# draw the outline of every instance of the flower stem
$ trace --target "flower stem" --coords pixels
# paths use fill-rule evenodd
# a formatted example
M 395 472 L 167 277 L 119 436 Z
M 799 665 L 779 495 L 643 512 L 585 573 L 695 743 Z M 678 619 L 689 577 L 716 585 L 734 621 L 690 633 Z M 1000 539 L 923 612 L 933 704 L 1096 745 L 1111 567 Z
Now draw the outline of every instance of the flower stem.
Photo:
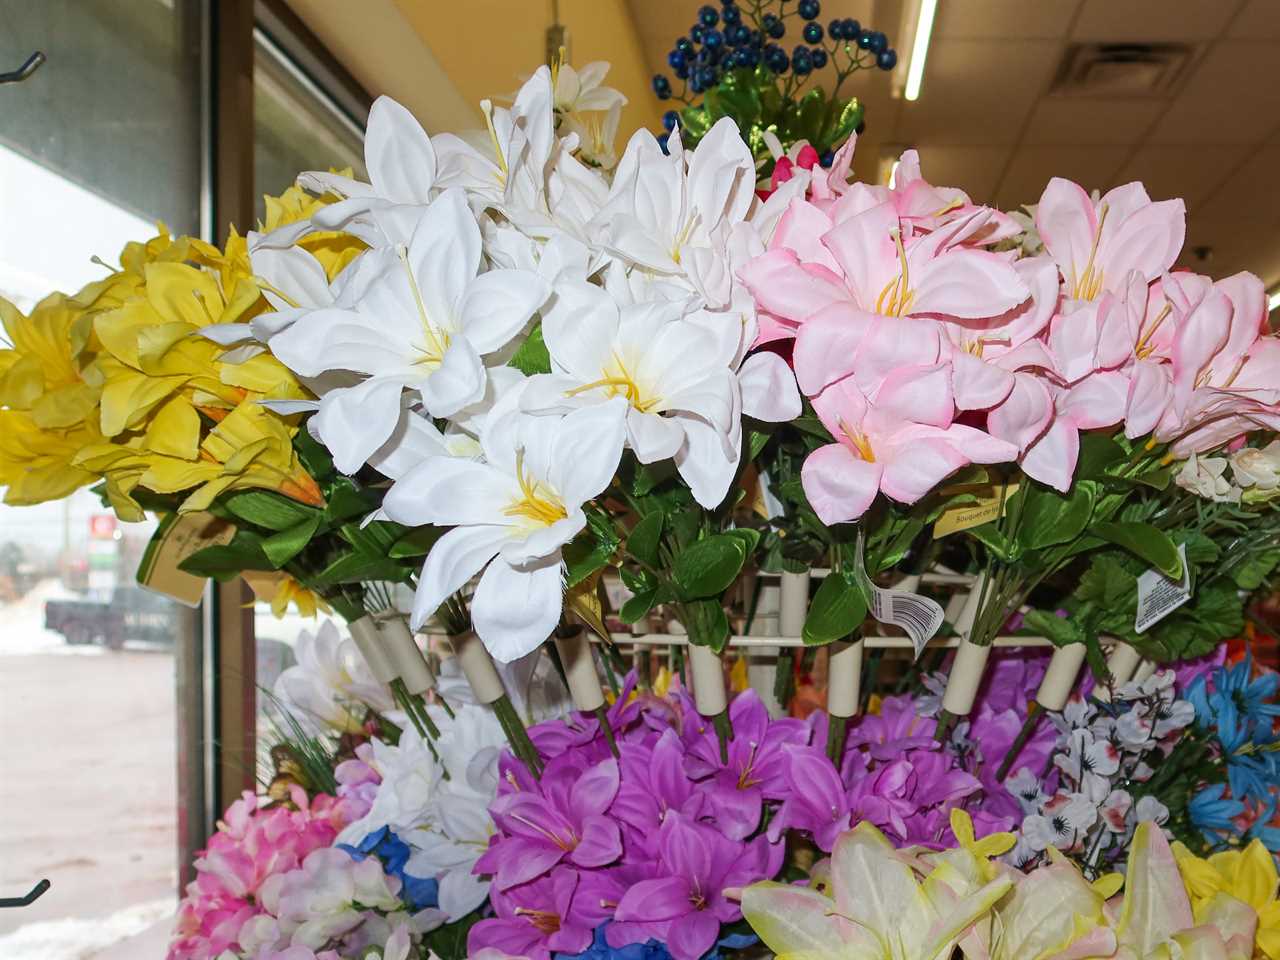
M 951 713 L 944 708 L 939 711 L 934 736 L 935 741 L 939 743 L 945 743 L 952 727 L 956 719 L 955 715 Z
M 778 655 L 776 668 L 774 688 L 774 695 L 784 714 L 789 714 L 790 708 L 790 702 L 793 694 L 794 666 L 794 649 L 788 647 L 781 650 Z
M 620 757 L 618 746 L 609 720 L 607 711 L 603 704 L 596 707 L 594 711 L 607 742 L 611 753 L 616 758 Z
M 516 756 L 524 762 L 534 776 L 540 779 L 542 768 L 541 759 L 528 735 L 522 720 L 512 705 L 508 696 L 504 693 L 492 705 Z
M 711 718 L 718 737 L 721 762 L 728 764 L 728 743 L 733 739 L 733 735 L 727 708 Z
M 996 779 L 999 781 L 1004 779 L 1018 756 L 1037 727 L 1041 712 L 1040 704 L 1036 701 L 1029 703 L 1027 716 L 1018 734 L 1005 755 L 996 773 Z
M 829 714 L 826 747 L 827 756 L 838 769 L 846 737 L 848 718 Z

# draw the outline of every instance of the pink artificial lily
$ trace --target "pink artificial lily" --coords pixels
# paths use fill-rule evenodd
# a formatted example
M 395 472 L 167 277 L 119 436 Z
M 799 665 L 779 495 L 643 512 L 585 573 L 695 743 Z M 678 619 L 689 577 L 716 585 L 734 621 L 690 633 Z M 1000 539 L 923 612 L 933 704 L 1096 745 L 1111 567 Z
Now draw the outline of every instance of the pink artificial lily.
M 861 391 L 853 374 L 831 384 L 812 399 L 816 413 L 837 441 L 812 452 L 802 467 L 802 482 L 809 501 L 824 524 L 854 521 L 868 509 L 879 491 L 907 505 L 918 501 L 948 475 L 971 462 L 990 463 L 1010 460 L 1017 456 L 1017 448 L 976 429 L 953 423 L 954 405 L 949 364 L 939 363 L 892 369 L 871 396 Z
M 1185 235 L 1185 205 L 1181 199 L 1153 202 L 1140 183 L 1134 182 L 1110 190 L 1095 204 L 1079 185 L 1061 178 L 1051 179 L 1037 206 L 1036 225 L 1047 252 L 1057 262 L 1064 280 L 1064 297 L 1074 300 L 1095 301 L 1106 291 L 1121 292 L 1131 270 L 1137 270 L 1147 282 L 1153 281 L 1170 268 L 1181 249 Z
M 916 150 L 906 150 L 899 159 L 890 192 L 900 218 L 918 231 L 932 231 L 941 228 L 954 221 L 968 217 L 980 209 L 962 189 L 936 186 L 923 179 L 919 156 Z M 1013 218 L 999 211 L 991 210 L 984 227 L 969 241 L 974 244 L 991 244 L 1018 234 L 1022 228 Z

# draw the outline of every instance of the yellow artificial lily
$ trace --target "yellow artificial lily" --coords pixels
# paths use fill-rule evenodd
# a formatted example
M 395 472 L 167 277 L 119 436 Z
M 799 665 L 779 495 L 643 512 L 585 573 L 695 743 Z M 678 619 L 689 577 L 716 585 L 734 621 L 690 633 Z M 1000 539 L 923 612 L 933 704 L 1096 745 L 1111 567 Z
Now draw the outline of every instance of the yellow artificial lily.
M 271 600 L 271 611 L 276 618 L 284 618 L 291 603 L 295 606 L 299 614 L 304 617 L 315 618 L 318 612 L 331 613 L 333 609 L 321 597 L 304 586 L 291 576 L 283 575 L 275 590 Z
M 1249 904 L 1219 890 L 1208 902 L 1203 923 L 1193 913 L 1187 889 L 1174 855 L 1160 827 L 1150 822 L 1138 824 L 1130 846 L 1126 874 L 1124 899 L 1115 926 L 1119 947 L 1118 960 L 1248 960 L 1253 952 L 1257 915 Z
M 77 356 L 75 329 L 84 312 L 75 302 L 60 294 L 53 294 L 37 304 L 29 316 L 25 316 L 7 301 L 0 299 L 0 320 L 10 347 L 0 351 L 0 404 L 12 409 L 30 411 L 34 423 L 47 428 L 70 428 L 85 421 L 96 405 L 96 390 L 82 378 Z
M 1211 914 L 1221 906 L 1221 894 L 1247 904 L 1257 913 L 1258 923 L 1256 937 L 1257 951 L 1268 960 L 1280 960 L 1280 902 L 1277 898 L 1277 888 L 1280 884 L 1274 859 L 1259 839 L 1254 839 L 1245 848 L 1217 853 L 1205 859 L 1196 856 L 1180 843 L 1174 843 L 1172 849 L 1180 872 L 1189 893 L 1195 918 L 1198 923 L 1209 923 Z
M 147 456 L 147 469 L 139 481 L 140 485 L 159 493 L 174 493 L 196 488 L 178 508 L 180 513 L 206 509 L 219 494 L 232 489 L 262 488 L 275 490 L 288 497 L 313 506 L 323 506 L 324 500 L 316 482 L 303 468 L 293 449 L 291 439 L 294 428 L 253 400 L 246 400 L 221 419 L 199 445 L 199 457 L 193 460 L 157 455 Z
M 28 411 L 0 410 L 0 486 L 5 487 L 4 502 L 14 505 L 31 505 L 61 498 L 96 480 L 98 475 L 74 463 L 76 455 L 89 443 L 101 438 L 85 424 L 71 429 L 52 428 L 39 425 Z
M 955 896 L 951 867 L 945 864 L 935 868 L 921 881 L 880 831 L 865 821 L 838 839 L 830 863 L 830 896 L 815 888 L 772 882 L 755 883 L 743 891 L 741 910 L 765 944 L 781 958 L 816 960 L 931 960 L 949 955 L 957 940 L 1011 890 L 1012 880 L 1004 875 L 966 895 Z
M 350 234 L 333 231 L 322 231 L 306 235 L 297 244 L 317 259 L 331 281 L 367 247 L 364 243 Z M 261 227 L 262 232 L 268 233 L 282 226 L 308 219 L 318 210 L 337 200 L 336 194 L 314 197 L 295 184 L 278 197 L 265 196 L 266 217 Z M 345 176 L 351 176 L 351 169 L 335 171 Z

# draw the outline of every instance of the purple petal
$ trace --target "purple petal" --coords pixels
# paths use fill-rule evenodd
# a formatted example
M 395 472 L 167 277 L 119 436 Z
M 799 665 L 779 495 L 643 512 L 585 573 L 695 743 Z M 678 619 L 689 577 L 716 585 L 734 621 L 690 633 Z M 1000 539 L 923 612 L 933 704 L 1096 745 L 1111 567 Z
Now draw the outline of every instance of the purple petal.
M 593 930 L 587 926 L 575 924 L 562 924 L 559 930 L 549 936 L 546 944 L 550 950 L 560 953 L 574 955 L 582 953 L 591 945 L 593 938 Z
M 702 911 L 694 911 L 673 922 L 669 931 L 666 945 L 674 960 L 698 960 L 714 946 L 719 930 L 719 922 L 709 913 Z
M 609 758 L 588 770 L 579 777 L 570 795 L 569 802 L 572 813 L 577 821 L 584 821 L 588 816 L 603 814 L 615 798 L 619 785 L 619 769 L 616 759 Z
M 715 785 L 708 792 L 711 808 L 715 812 L 717 824 L 725 835 L 733 840 L 743 840 L 753 832 L 759 824 L 763 805 L 763 793 L 759 786 L 738 788 L 734 774 L 723 774 L 717 776 Z
M 644 922 L 667 921 L 684 915 L 692 910 L 691 891 L 689 883 L 682 877 L 666 877 L 642 881 L 631 886 L 624 895 L 615 912 L 615 919 L 621 921 L 640 921 Z
M 484 948 L 492 948 L 512 956 L 528 956 L 530 950 L 541 938 L 534 927 L 524 919 L 511 920 L 495 918 L 478 921 L 468 932 L 467 951 L 468 955 L 474 955 Z
M 564 852 L 553 844 L 516 837 L 512 837 L 503 841 L 486 853 L 487 860 L 497 864 L 494 882 L 498 890 L 504 891 L 519 884 L 527 882 L 547 872 L 561 860 Z
M 712 852 L 707 833 L 716 833 L 708 828 L 700 828 L 680 814 L 672 810 L 667 816 L 660 831 L 659 846 L 663 861 L 672 873 L 684 878 L 692 885 L 700 885 L 710 876 L 712 864 Z
M 617 822 L 606 817 L 593 815 L 584 818 L 581 838 L 576 846 L 569 854 L 569 859 L 578 866 L 587 867 L 601 867 L 620 857 L 622 853 L 621 839 Z

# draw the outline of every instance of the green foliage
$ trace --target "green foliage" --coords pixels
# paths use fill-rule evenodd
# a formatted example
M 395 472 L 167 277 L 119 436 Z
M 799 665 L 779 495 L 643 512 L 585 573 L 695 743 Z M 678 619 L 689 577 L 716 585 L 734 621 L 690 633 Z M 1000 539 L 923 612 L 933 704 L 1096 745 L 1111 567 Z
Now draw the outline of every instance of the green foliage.
M 848 636 L 858 629 L 867 615 L 867 600 L 853 570 L 846 567 L 839 570 L 833 570 L 821 583 L 810 606 L 803 628 L 803 639 L 806 645 L 816 645 L 825 644 Z
M 543 338 L 541 322 L 537 322 L 533 327 L 513 356 L 508 365 L 519 370 L 527 376 L 551 372 L 549 351 Z

